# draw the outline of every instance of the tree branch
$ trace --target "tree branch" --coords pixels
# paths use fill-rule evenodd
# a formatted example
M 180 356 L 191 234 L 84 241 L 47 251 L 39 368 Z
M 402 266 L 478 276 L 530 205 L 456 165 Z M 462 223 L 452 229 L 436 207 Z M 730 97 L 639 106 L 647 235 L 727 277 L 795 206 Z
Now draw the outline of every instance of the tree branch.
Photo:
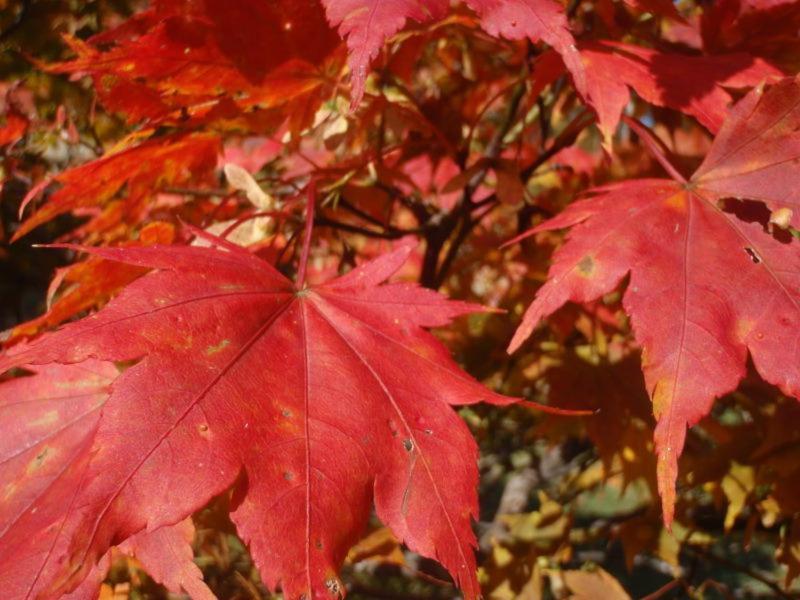
M 325 227 L 329 227 L 334 229 L 362 235 L 373 238 L 386 239 L 397 239 L 416 232 L 410 231 L 397 230 L 377 231 L 368 229 L 342 222 L 323 216 L 317 216 L 314 220 L 315 225 Z
M 684 549 L 699 556 L 700 557 L 717 563 L 727 568 L 740 572 L 770 588 L 778 597 L 788 600 L 797 600 L 798 595 L 787 592 L 777 583 L 769 578 L 746 565 L 740 564 L 725 557 L 720 556 L 709 550 L 700 547 L 686 544 Z

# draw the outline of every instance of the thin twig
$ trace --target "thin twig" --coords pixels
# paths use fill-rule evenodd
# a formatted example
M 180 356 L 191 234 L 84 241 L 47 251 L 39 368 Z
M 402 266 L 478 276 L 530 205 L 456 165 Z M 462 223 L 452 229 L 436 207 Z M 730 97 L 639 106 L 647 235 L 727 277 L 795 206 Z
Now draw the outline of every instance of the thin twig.
M 572 127 L 576 129 L 572 135 L 560 137 L 548 148 L 536 157 L 534 161 L 520 172 L 521 180 L 526 181 L 535 174 L 542 165 L 552 158 L 559 152 L 565 148 L 570 146 L 574 143 L 575 139 L 585 127 L 592 123 L 594 119 L 590 113 L 586 112 L 581 112 L 565 129 Z M 473 203 L 472 208 L 474 210 L 499 201 L 497 194 L 493 194 L 478 202 Z M 581 122 L 582 118 L 586 123 Z
M 681 183 L 686 184 L 687 180 L 669 160 L 666 154 L 666 149 L 662 147 L 661 143 L 646 127 L 636 120 L 623 114 L 622 119 L 639 137 L 652 156 L 656 159 L 672 178 Z
M 643 597 L 639 600 L 658 600 L 676 588 L 681 587 L 686 590 L 688 586 L 682 578 L 676 579 L 669 582 L 650 594 Z
M 316 181 L 312 178 L 309 183 L 307 189 L 307 205 L 305 229 L 297 279 L 296 286 L 298 290 L 304 289 L 309 255 L 314 224 L 314 213 L 316 198 Z
M 710 560 L 728 568 L 744 574 L 768 587 L 778 596 L 787 600 L 798 600 L 798 595 L 783 590 L 779 584 L 762 574 L 745 565 L 740 564 L 725 557 L 718 555 L 711 551 L 697 546 L 687 545 L 683 548 L 701 557 Z
M 219 197 L 234 196 L 240 193 L 238 191 L 220 188 L 203 189 L 199 188 L 167 187 L 163 189 L 165 193 L 180 195 L 191 195 L 201 197 Z
M 418 233 L 417 231 L 409 230 L 400 230 L 377 231 L 353 225 L 339 221 L 323 216 L 317 216 L 314 221 L 315 225 L 362 235 L 366 237 L 391 240 L 398 239 L 410 234 Z
M 337 206 L 339 206 L 371 224 L 385 229 L 389 231 L 397 229 L 390 224 L 385 223 L 351 204 L 343 198 L 340 198 L 337 202 Z
M 441 286 L 460 248 L 478 221 L 472 215 L 472 208 L 475 204 L 472 200 L 473 194 L 486 178 L 489 168 L 488 164 L 472 176 L 465 186 L 463 194 L 457 205 L 439 223 L 439 227 L 427 237 L 427 243 L 420 280 L 423 285 L 436 289 Z M 498 157 L 502 149 L 503 140 L 515 121 L 526 87 L 524 80 L 515 87 L 505 119 L 487 146 L 485 157 L 491 161 Z M 458 232 L 451 242 L 444 257 L 440 263 L 441 250 L 454 231 Z

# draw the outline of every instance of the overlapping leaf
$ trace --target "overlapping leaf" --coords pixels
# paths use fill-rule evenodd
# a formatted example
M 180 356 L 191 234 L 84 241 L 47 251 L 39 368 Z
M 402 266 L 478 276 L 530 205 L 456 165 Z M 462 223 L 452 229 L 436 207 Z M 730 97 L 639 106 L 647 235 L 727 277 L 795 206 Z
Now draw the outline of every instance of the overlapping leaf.
M 171 185 L 181 185 L 188 182 L 206 179 L 216 166 L 219 143 L 218 137 L 212 134 L 176 135 L 152 139 L 133 147 L 110 154 L 92 162 L 61 172 L 54 181 L 61 186 L 48 199 L 46 203 L 23 223 L 15 234 L 16 240 L 38 226 L 61 214 L 80 209 L 104 207 L 110 212 L 107 219 L 97 218 L 97 227 L 101 229 L 116 225 L 120 215 L 113 216 L 116 211 L 120 211 L 131 220 L 146 207 L 146 201 L 161 188 Z M 106 206 L 125 187 L 124 203 L 110 208 Z
M 91 44 L 68 38 L 77 59 L 48 67 L 49 71 L 92 75 L 100 98 L 108 109 L 125 113 L 132 122 L 159 121 L 170 115 L 181 117 L 180 110 L 206 112 L 227 99 L 243 110 L 282 104 L 319 87 L 322 82 L 316 68 L 337 44 L 336 34 L 327 26 L 320 6 L 314 0 L 270 2 L 246 0 L 233 4 L 219 0 L 209 0 L 199 3 L 171 0 L 164 0 L 128 23 L 122 31 L 108 32 Z M 116 45 L 104 48 L 110 41 Z
M 94 568 L 80 586 L 65 596 L 65 600 L 93 600 L 100 597 L 101 587 L 113 560 L 119 553 L 133 557 L 141 564 L 152 578 L 163 585 L 170 591 L 177 594 L 185 592 L 194 600 L 213 600 L 217 598 L 202 580 L 202 573 L 195 563 L 191 545 L 196 530 L 190 518 L 176 524 L 164 526 L 152 531 L 143 531 L 133 536 L 117 547 L 111 550 Z
M 57 271 L 48 291 L 48 308 L 47 312 L 33 319 L 15 326 L 5 337 L 4 341 L 8 343 L 17 342 L 20 338 L 32 337 L 42 330 L 57 326 L 82 312 L 96 307 L 107 300 L 128 284 L 147 271 L 137 266 L 126 265 L 96 257 L 89 257 L 86 261 L 75 263 Z M 128 242 L 127 245 L 171 244 L 174 240 L 175 230 L 171 224 L 160 222 L 151 222 L 140 230 L 136 242 Z
M 614 289 L 627 275 L 631 276 L 622 302 L 632 321 L 635 336 L 643 349 L 643 369 L 658 421 L 655 436 L 658 455 L 659 484 L 667 524 L 672 520 L 678 457 L 684 445 L 686 428 L 708 413 L 715 398 L 734 389 L 744 375 L 748 351 L 762 377 L 790 395 L 800 397 L 800 340 L 800 255 L 797 242 L 788 232 L 775 236 L 766 228 L 765 219 L 744 219 L 747 205 L 726 211 L 721 199 L 732 196 L 761 199 L 775 207 L 795 203 L 796 187 L 795 161 L 800 157 L 797 132 L 800 115 L 800 82 L 787 78 L 763 93 L 757 88 L 738 104 L 720 132 L 704 163 L 688 182 L 656 179 L 627 181 L 595 190 L 591 198 L 572 204 L 558 216 L 531 231 L 571 228 L 567 242 L 556 252 L 549 277 L 529 309 L 509 348 L 516 349 L 531 333 L 537 323 L 567 301 L 590 301 Z
M 31 598 L 41 584 L 42 567 L 50 553 L 66 550 L 67 541 L 60 534 L 59 522 L 46 523 L 40 519 L 45 512 L 42 507 L 51 494 L 61 495 L 67 512 L 85 472 L 87 454 L 112 382 L 118 373 L 114 365 L 97 361 L 88 361 L 82 364 L 68 367 L 53 365 L 36 368 L 36 374 L 18 378 L 0 385 L 0 426 L 3 432 L 0 448 L 0 480 L 3 486 L 0 495 L 0 544 L 2 555 L 15 557 L 14 561 L 0 561 L 0 585 L 8 598 Z
M 349 63 L 352 75 L 352 102 L 355 107 L 363 96 L 366 77 L 370 63 L 377 55 L 385 40 L 402 29 L 408 19 L 422 23 L 434 19 L 441 19 L 446 15 L 451 2 L 447 0 L 402 0 L 398 2 L 385 2 L 381 0 L 322 0 L 331 24 L 337 27 L 340 33 L 346 40 L 350 54 Z M 562 7 L 552 0 L 465 0 L 466 4 L 478 14 L 482 26 L 490 35 L 503 37 L 514 40 L 528 38 L 535 42 L 542 40 L 554 47 L 559 53 L 573 76 L 577 89 L 583 93 L 585 86 L 585 76 L 583 67 Z
M 683 111 L 695 117 L 712 132 L 717 132 L 728 113 L 731 97 L 725 88 L 748 88 L 758 84 L 768 77 L 777 77 L 781 75 L 779 70 L 760 59 L 755 59 L 745 53 L 710 56 L 694 56 L 665 53 L 643 47 L 605 41 L 601 43 L 584 43 L 580 45 L 580 54 L 586 68 L 588 98 L 598 114 L 599 126 L 606 139 L 610 139 L 617 127 L 621 113 L 630 100 L 629 85 L 646 101 L 656 105 Z
M 98 256 L 156 270 L 136 281 L 98 313 L 26 346 L 14 348 L 0 363 L 2 370 L 17 364 L 80 361 L 90 357 L 119 361 L 142 359 L 116 379 L 85 460 L 44 495 L 35 517 L 16 525 L 10 535 L 18 557 L 38 553 L 24 541 L 56 526 L 69 545 L 57 544 L 43 562 L 37 583 L 46 594 L 74 586 L 110 546 L 146 528 L 150 531 L 177 522 L 235 483 L 235 509 L 231 515 L 270 588 L 280 584 L 288 598 L 336 597 L 344 591 L 335 571 L 364 530 L 373 500 L 379 517 L 410 547 L 443 563 L 469 599 L 478 596 L 470 521 L 476 516 L 476 448 L 468 430 L 449 406 L 483 401 L 505 402 L 460 371 L 443 348 L 423 327 L 442 325 L 476 308 L 409 284 L 378 285 L 400 267 L 411 250 L 405 246 L 324 285 L 298 290 L 274 268 L 243 250 L 190 247 L 155 247 L 93 250 Z
M 46 507 L 53 495 L 67 490 L 84 476 L 88 455 L 103 407 L 118 371 L 113 364 L 91 360 L 75 365 L 49 365 L 35 368 L 33 374 L 0 384 L 0 428 L 4 433 L 0 454 L 0 481 L 5 482 L 0 500 L 0 544 L 6 556 L 15 556 L 15 561 L 3 561 L 0 567 L 0 584 L 8 598 L 29 598 L 41 589 L 43 569 L 53 554 L 64 550 L 69 541 L 59 523 L 42 528 L 37 516 L 40 508 Z M 137 557 L 155 579 L 174 591 L 188 590 L 196 600 L 205 600 L 214 597 L 201 581 L 201 574 L 192 561 L 191 541 L 194 531 L 190 520 L 174 526 L 166 526 L 150 532 L 142 532 L 126 542 L 120 550 Z M 76 598 L 96 597 L 100 582 L 105 577 L 106 561 L 102 561 L 105 566 L 98 566 L 75 594 Z

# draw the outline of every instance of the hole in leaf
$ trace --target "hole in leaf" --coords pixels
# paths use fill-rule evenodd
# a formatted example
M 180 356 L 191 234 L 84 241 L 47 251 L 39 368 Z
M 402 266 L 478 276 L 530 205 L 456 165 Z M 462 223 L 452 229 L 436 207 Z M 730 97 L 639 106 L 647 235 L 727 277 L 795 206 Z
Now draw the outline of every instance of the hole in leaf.
M 791 228 L 783 229 L 783 228 L 771 226 L 770 221 L 772 214 L 770 210 L 764 203 L 750 200 L 741 200 L 729 198 L 720 202 L 720 207 L 724 212 L 735 215 L 739 219 L 747 223 L 758 223 L 762 228 L 764 232 L 780 243 L 787 244 L 792 242 L 793 237 Z
M 753 248 L 749 247 L 745 247 L 745 250 L 748 255 L 754 264 L 760 264 L 762 261 L 761 257 L 758 254 Z

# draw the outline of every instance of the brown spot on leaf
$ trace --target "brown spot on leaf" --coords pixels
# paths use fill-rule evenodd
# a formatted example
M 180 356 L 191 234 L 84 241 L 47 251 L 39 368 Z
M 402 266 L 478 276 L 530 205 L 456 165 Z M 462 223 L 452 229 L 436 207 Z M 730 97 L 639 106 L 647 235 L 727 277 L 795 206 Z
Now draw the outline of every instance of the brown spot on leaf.
M 32 459 L 28 465 L 26 470 L 27 474 L 31 474 L 37 470 L 40 469 L 47 459 L 47 458 L 53 454 L 53 450 L 50 446 L 46 446 Z
M 595 270 L 596 264 L 594 260 L 591 256 L 585 256 L 578 262 L 577 268 L 581 276 L 586 277 L 591 277 Z

